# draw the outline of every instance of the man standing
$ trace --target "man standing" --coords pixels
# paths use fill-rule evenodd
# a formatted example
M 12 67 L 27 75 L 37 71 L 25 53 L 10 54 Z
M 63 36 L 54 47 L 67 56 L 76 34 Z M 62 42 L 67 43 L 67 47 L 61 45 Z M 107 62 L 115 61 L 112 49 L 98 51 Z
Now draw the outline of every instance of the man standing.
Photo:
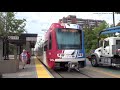
M 20 56 L 22 62 L 23 68 L 24 69 L 28 58 L 27 57 L 27 53 L 25 49 L 24 49 Z

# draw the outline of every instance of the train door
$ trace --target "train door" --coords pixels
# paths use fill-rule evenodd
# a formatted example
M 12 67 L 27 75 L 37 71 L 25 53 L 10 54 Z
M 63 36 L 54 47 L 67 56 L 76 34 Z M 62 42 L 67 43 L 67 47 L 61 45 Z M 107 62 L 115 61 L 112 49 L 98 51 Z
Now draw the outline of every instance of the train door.
M 49 60 L 51 58 L 51 54 L 52 44 L 51 32 L 49 35 L 48 43 L 47 52 L 47 56 Z
M 47 58 L 49 67 L 53 68 L 54 64 L 54 60 L 52 58 L 53 54 L 52 53 L 53 46 L 52 48 L 52 39 L 53 41 L 52 37 L 52 33 L 49 34 L 48 45 L 48 49 L 46 55 L 47 53 Z
M 47 61 L 47 56 L 46 51 L 47 53 L 47 49 L 48 45 L 47 47 L 48 40 L 47 41 L 46 40 L 44 44 L 43 48 L 44 46 L 43 51 L 43 63 L 47 66 L 48 66 Z

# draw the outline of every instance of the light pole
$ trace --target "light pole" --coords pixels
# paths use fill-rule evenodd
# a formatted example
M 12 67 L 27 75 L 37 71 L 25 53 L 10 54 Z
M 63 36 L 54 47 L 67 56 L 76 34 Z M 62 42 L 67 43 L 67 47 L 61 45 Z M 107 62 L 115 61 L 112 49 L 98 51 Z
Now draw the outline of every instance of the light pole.
M 115 13 L 113 11 L 113 25 L 115 28 L 115 16 L 114 15 Z

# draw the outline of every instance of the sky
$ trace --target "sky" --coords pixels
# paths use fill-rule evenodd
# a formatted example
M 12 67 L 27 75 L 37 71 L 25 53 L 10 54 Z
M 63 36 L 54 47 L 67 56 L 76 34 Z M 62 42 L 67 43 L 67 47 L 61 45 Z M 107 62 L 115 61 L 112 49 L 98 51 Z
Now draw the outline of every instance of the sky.
M 113 24 L 113 17 L 112 12 L 17 12 L 16 17 L 16 18 L 23 19 L 23 18 L 27 20 L 25 29 L 26 29 L 28 33 L 34 33 L 39 35 L 37 36 L 41 36 L 43 37 L 45 33 L 46 32 L 41 30 L 48 30 L 51 24 L 54 23 L 58 22 L 60 18 L 61 20 L 63 17 L 67 17 L 69 15 L 76 15 L 77 18 L 88 19 L 101 20 L 105 20 L 108 24 L 112 25 L 110 24 Z M 120 20 L 120 16 L 119 14 L 115 14 L 115 24 L 117 24 Z M 38 41 L 40 38 L 41 37 L 38 37 Z

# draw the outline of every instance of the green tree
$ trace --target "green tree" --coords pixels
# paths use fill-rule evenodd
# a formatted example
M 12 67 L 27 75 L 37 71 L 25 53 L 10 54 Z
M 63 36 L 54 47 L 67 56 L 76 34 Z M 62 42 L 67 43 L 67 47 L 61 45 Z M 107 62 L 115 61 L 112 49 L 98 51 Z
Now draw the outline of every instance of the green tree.
M 100 31 L 104 30 L 104 29 L 109 27 L 109 26 L 106 22 L 105 20 L 104 22 L 99 25 L 99 27 L 96 27 L 92 30 L 91 30 L 87 28 L 86 27 L 84 31 L 85 35 L 85 45 L 86 53 L 90 53 L 90 51 L 96 49 L 98 44 L 98 36 Z M 102 35 L 101 37 L 104 38 L 106 37 Z
M 4 22 L 3 13 L 0 12 L 0 36 L 3 35 L 4 31 Z
M 13 12 L 0 12 L 0 38 L 2 38 L 4 43 L 4 50 L 5 60 L 7 55 L 7 59 L 8 57 L 8 50 L 9 48 L 8 47 L 9 43 L 8 45 L 8 41 L 7 37 L 10 35 L 14 34 L 15 32 L 15 35 L 19 35 L 18 36 L 22 33 L 26 31 L 25 29 L 26 23 L 25 24 L 26 19 L 16 19 L 15 15 L 17 14 Z M 11 48 L 10 50 L 12 50 Z
M 115 12 L 115 14 L 120 14 L 120 12 Z M 115 26 L 120 26 L 120 21 L 119 23 Z
M 25 24 L 26 19 L 16 19 L 15 16 L 16 13 L 12 12 L 0 12 L 0 36 L 4 36 L 3 37 L 7 35 L 12 35 L 10 34 L 15 33 L 19 35 L 20 34 L 26 31 L 25 29 L 26 23 Z
M 116 14 L 120 14 L 120 12 L 115 12 Z
M 115 26 L 120 26 L 120 21 L 119 23 Z
M 37 54 L 41 56 L 42 54 L 43 56 L 43 42 L 41 37 L 38 42 L 36 44 L 38 45 L 37 49 L 37 51 L 38 49 Z

